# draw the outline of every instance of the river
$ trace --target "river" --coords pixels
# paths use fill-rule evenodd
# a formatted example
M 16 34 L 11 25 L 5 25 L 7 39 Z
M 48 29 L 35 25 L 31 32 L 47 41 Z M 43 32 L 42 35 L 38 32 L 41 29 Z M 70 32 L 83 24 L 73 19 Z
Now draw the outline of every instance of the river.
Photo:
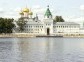
M 46 37 L 48 38 L 42 37 L 44 38 L 39 37 L 41 38 L 0 38 L 0 62 L 84 62 L 84 38 L 50 38 Z

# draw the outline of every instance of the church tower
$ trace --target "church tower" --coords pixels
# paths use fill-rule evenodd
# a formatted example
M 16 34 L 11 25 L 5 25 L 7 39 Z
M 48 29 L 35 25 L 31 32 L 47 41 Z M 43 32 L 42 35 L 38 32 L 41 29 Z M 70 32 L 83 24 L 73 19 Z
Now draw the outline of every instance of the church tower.
M 53 33 L 53 21 L 51 12 L 49 8 L 49 4 L 47 7 L 47 9 L 44 15 L 44 22 L 45 30 L 44 30 L 46 35 L 52 35 Z
M 21 15 L 21 18 L 32 18 L 33 14 L 33 12 L 29 9 L 27 7 L 25 8 L 22 10 L 21 10 L 19 14 Z
M 47 9 L 44 15 L 44 18 L 52 18 L 52 16 L 51 12 L 49 8 L 49 6 L 48 4 Z

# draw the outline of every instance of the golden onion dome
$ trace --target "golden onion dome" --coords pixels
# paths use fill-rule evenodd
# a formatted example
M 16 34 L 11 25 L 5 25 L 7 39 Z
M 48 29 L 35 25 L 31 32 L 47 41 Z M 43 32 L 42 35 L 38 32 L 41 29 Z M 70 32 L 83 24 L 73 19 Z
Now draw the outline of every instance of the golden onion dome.
M 29 15 L 33 15 L 33 11 L 32 13 L 30 10 Z
M 18 14 L 23 15 L 24 15 L 24 13 L 22 11 Z
M 23 11 L 24 12 L 29 12 L 29 9 L 28 8 L 24 8 Z

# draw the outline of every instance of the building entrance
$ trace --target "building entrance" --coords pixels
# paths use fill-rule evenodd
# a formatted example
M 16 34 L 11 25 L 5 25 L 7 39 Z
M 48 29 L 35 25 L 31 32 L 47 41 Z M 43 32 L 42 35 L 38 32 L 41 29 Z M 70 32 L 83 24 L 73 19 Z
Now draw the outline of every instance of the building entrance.
M 47 28 L 47 35 L 50 35 L 50 30 L 51 29 Z

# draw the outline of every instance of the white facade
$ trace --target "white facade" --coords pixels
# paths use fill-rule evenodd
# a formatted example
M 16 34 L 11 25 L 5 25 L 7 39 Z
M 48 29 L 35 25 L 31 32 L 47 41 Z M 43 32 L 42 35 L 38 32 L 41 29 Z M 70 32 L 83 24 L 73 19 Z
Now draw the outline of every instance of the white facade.
M 27 22 L 25 26 L 23 27 L 25 28 L 23 32 L 21 33 L 26 33 L 30 34 L 41 35 L 39 34 L 44 35 L 51 35 L 57 33 L 79 33 L 80 29 L 80 25 L 76 23 L 72 22 L 58 22 L 54 24 L 52 19 L 45 19 L 42 21 L 39 20 L 35 21 L 33 19 L 31 20 L 27 20 Z
M 54 24 L 53 28 L 54 26 L 53 32 L 56 33 L 79 33 L 80 25 L 76 23 L 72 22 L 58 22 L 55 24 Z
M 27 15 L 28 13 L 25 15 L 24 13 L 24 16 L 21 12 L 21 17 L 24 17 L 24 19 L 25 22 L 26 20 L 26 25 L 24 27 L 24 31 L 21 33 L 25 33 L 37 35 L 52 35 L 58 33 L 79 33 L 80 27 L 80 25 L 76 23 L 72 22 L 61 22 L 53 23 L 53 19 L 51 13 L 49 14 L 50 13 L 46 14 L 45 15 L 45 16 L 43 20 L 39 20 L 38 17 L 39 16 L 37 16 L 33 18 L 32 19 L 32 15 L 33 14 Z M 48 13 L 50 11 L 48 7 Z M 30 17 L 27 16 L 30 16 L 31 16 L 31 19 Z M 27 11 L 25 11 L 26 14 Z M 29 18 L 25 18 L 26 17 L 27 17 Z

